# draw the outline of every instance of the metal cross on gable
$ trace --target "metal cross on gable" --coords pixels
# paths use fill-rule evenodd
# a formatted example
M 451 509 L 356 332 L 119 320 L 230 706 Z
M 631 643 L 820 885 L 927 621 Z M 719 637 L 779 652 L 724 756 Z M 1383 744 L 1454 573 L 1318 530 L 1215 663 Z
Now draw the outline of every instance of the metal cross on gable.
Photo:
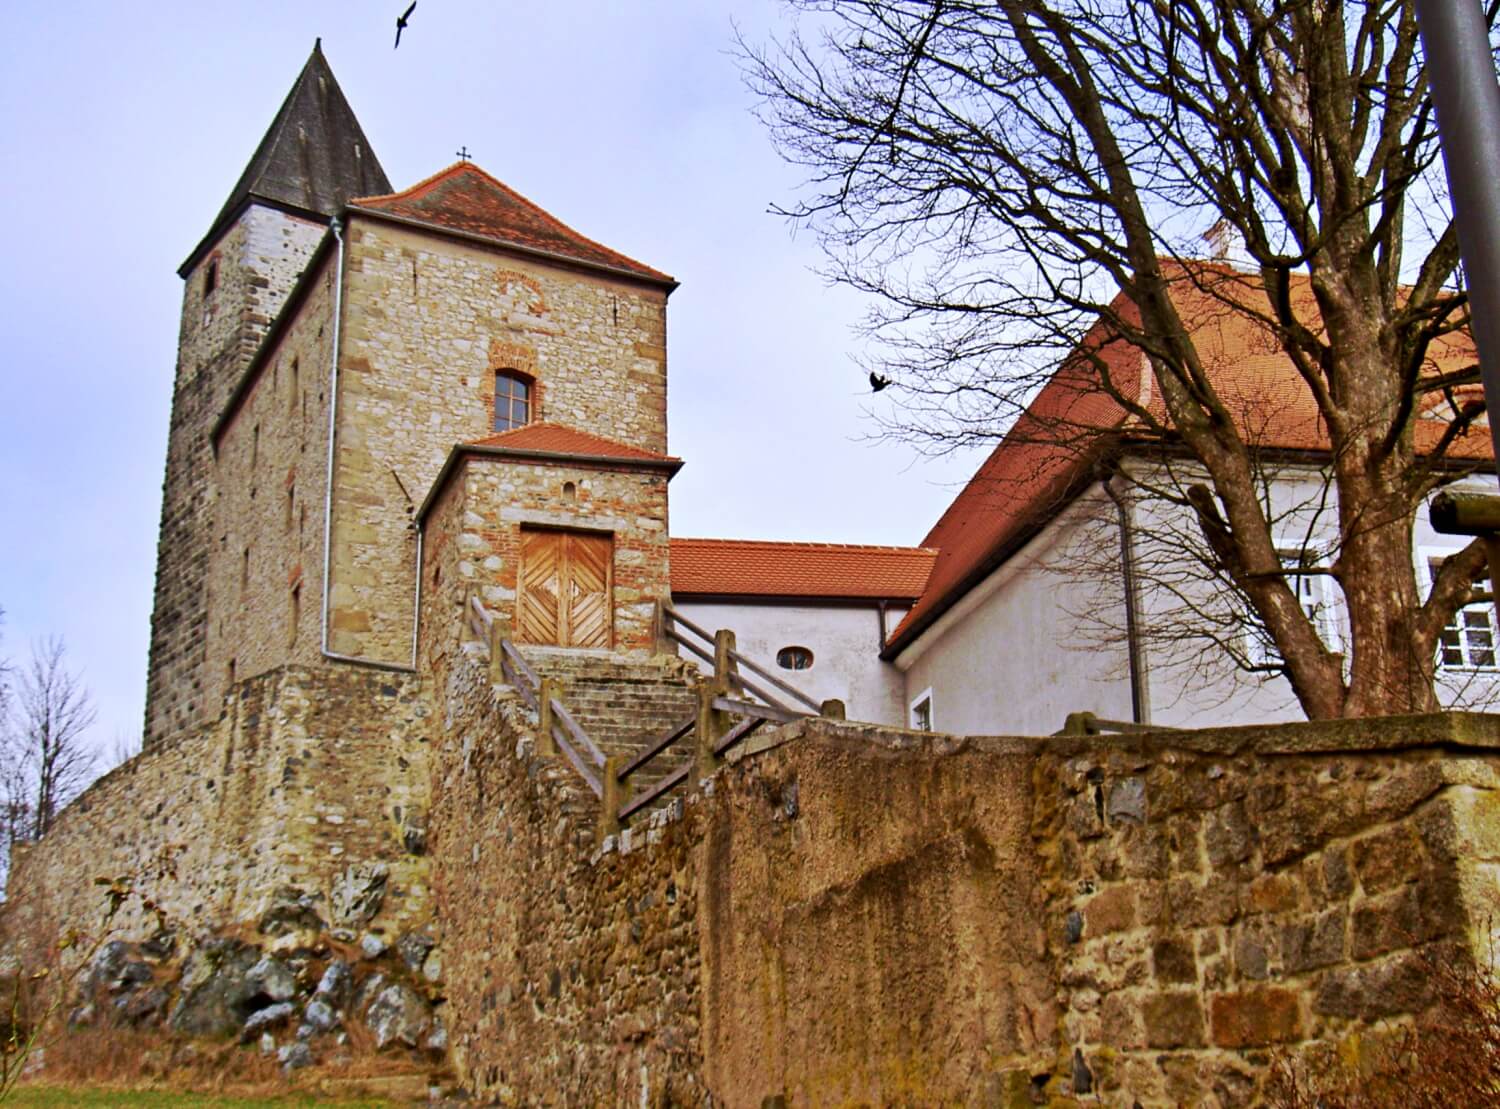
M 457 155 L 461 160 L 466 162 L 470 160 L 470 155 L 466 145 L 461 145 L 460 149 L 457 153 Z

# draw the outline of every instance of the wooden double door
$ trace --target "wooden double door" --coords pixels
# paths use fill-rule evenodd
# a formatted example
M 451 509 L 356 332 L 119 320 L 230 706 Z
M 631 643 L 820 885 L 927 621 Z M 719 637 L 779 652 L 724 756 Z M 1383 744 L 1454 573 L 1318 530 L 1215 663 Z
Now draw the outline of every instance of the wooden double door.
M 612 535 L 602 533 L 522 528 L 517 598 L 517 635 L 519 642 L 583 648 L 610 648 L 612 630 Z

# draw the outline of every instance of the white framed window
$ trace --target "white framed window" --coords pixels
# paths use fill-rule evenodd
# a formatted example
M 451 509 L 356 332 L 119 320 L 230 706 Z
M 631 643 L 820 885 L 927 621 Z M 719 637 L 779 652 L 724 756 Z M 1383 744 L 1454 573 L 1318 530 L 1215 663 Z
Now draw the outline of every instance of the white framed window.
M 1497 658 L 1494 603 L 1486 599 L 1460 607 L 1441 633 L 1437 654 L 1437 665 L 1444 670 L 1472 670 L 1493 671 L 1500 670 Z M 1430 592 L 1433 580 L 1445 559 L 1457 553 L 1457 549 L 1423 548 L 1419 553 L 1419 567 L 1426 592 Z M 1494 587 L 1487 574 L 1474 583 L 1474 592 L 1492 596 Z
M 1330 575 L 1323 573 L 1288 573 L 1285 580 L 1325 646 L 1335 652 L 1340 651 L 1341 637 L 1334 583 Z M 1253 664 L 1270 665 L 1281 662 L 1279 653 L 1264 627 L 1255 627 L 1249 634 L 1248 655 Z M 1277 553 L 1283 569 L 1293 571 L 1304 568 L 1312 570 L 1320 566 L 1318 552 L 1288 544 L 1277 544 Z
M 912 700 L 909 707 L 909 724 L 912 729 L 929 732 L 934 730 L 933 717 L 933 700 L 932 689 L 929 687 Z

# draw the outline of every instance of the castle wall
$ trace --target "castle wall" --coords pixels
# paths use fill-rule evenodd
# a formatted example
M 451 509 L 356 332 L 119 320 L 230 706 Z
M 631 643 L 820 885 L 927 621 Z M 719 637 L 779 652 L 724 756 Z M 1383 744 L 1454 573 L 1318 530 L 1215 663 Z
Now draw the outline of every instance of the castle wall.
M 524 462 L 473 454 L 459 463 L 460 471 L 448 477 L 449 485 L 462 488 L 462 499 L 449 495 L 428 515 L 429 546 L 424 553 L 426 584 L 435 572 L 448 575 L 450 587 L 424 600 L 424 607 L 440 608 L 452 616 L 430 620 L 433 635 L 456 644 L 461 637 L 460 616 L 465 595 L 474 590 L 486 607 L 514 625 L 522 526 L 583 529 L 613 536 L 613 596 L 612 649 L 618 652 L 655 652 L 655 599 L 669 595 L 669 541 L 667 531 L 667 474 L 657 471 L 613 470 L 577 465 Z M 444 558 L 456 573 L 438 570 Z
M 317 896 L 327 920 L 333 883 L 350 867 L 383 864 L 389 871 L 384 908 L 376 924 L 392 932 L 424 918 L 430 908 L 425 848 L 430 715 L 416 679 L 349 667 L 285 667 L 237 684 L 217 721 L 187 732 L 177 742 L 152 747 L 102 778 L 63 811 L 43 841 L 16 851 L 9 882 L 6 922 L 8 935 L 44 938 L 64 924 L 91 930 L 103 916 L 104 899 L 95 877 L 125 878 L 158 903 L 178 935 L 196 935 L 237 922 L 255 922 L 285 886 Z M 143 939 L 156 928 L 133 898 L 115 922 L 119 934 Z
M 208 622 L 207 582 L 216 493 L 209 433 L 252 356 L 324 232 L 322 226 L 253 204 L 186 277 L 163 495 L 149 665 L 144 745 L 150 747 L 190 730 L 215 715 L 219 706 L 205 676 Z M 217 264 L 217 287 L 205 294 L 206 270 Z
M 410 514 L 424 499 L 453 445 L 493 434 L 494 371 L 509 367 L 535 376 L 540 395 L 531 415 L 663 453 L 666 444 L 665 291 L 538 263 L 356 215 L 350 219 L 340 377 L 330 645 L 335 652 L 397 664 L 410 662 L 415 548 Z
M 327 469 L 328 380 L 332 354 L 335 258 L 327 256 L 295 317 L 266 358 L 265 366 L 220 436 L 215 459 L 216 499 L 207 588 L 209 601 L 204 687 L 208 703 L 216 705 L 233 682 L 290 662 L 305 665 L 319 664 L 324 503 Z
M 1492 954 L 1489 933 L 1500 896 L 1500 719 L 1457 715 L 1087 739 L 957 738 L 811 720 L 765 736 L 700 792 L 596 852 L 593 801 L 560 761 L 536 758 L 528 715 L 471 660 L 453 668 L 435 771 L 434 882 L 443 925 L 456 1064 L 476 1092 L 520 1103 L 712 1103 L 733 1106 L 851 1103 L 1050 1103 L 1251 1105 L 1261 1094 L 1274 1050 L 1315 1061 L 1339 1047 L 1361 1048 L 1413 1021 L 1436 1001 L 1434 966 Z

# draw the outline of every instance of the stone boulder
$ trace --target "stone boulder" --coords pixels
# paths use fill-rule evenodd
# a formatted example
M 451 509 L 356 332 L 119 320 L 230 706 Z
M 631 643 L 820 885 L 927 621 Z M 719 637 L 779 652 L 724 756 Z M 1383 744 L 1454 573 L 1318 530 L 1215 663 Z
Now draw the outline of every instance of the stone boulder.
M 226 1038 L 237 1034 L 247 1018 L 265 1005 L 260 985 L 250 975 L 261 959 L 258 949 L 235 939 L 217 939 L 209 941 L 190 955 L 183 967 L 178 1000 L 172 1009 L 168 1021 L 172 1030 L 186 1035 Z
M 393 1043 L 399 1042 L 409 1047 L 417 1047 L 431 1024 L 431 1013 L 426 1001 L 411 988 L 401 983 L 392 983 L 379 992 L 365 1014 L 364 1021 L 372 1035 L 377 1049 L 383 1049 Z
M 320 931 L 326 926 L 320 912 L 321 895 L 308 893 L 294 886 L 280 886 L 272 893 L 258 921 L 258 929 L 263 935 L 278 936 L 300 931 Z
M 349 867 L 334 879 L 329 898 L 331 916 L 336 925 L 346 927 L 362 926 L 374 918 L 382 905 L 389 876 L 389 869 L 382 863 Z

